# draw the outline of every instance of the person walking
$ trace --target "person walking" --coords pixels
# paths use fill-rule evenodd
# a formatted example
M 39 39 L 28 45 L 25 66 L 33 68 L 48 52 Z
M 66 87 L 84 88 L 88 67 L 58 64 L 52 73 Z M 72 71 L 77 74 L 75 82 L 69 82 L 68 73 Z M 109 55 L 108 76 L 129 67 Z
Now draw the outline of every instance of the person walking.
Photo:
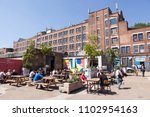
M 120 67 L 118 67 L 115 73 L 117 83 L 118 87 L 119 90 L 122 84 L 123 80 L 123 78 L 122 80 L 123 76 L 119 68 Z
M 141 68 L 142 75 L 144 78 L 145 74 L 145 65 L 143 64 L 142 63 Z

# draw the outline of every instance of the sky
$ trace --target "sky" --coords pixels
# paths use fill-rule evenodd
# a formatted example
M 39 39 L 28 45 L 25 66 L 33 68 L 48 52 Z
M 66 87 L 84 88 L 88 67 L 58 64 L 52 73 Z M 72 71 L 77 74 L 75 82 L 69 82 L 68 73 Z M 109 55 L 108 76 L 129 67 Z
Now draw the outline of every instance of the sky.
M 17 39 L 22 38 L 26 39 L 31 37 L 37 34 L 37 32 L 44 31 L 47 29 L 45 28 L 51 28 L 58 29 L 66 27 L 70 24 L 76 24 L 80 23 L 86 19 L 88 19 L 88 10 L 89 8 L 91 12 L 94 11 L 99 10 L 108 7 L 110 7 L 113 12 L 117 11 L 116 10 L 115 7 L 115 3 L 117 2 L 120 10 L 122 10 L 126 21 L 128 21 L 129 25 L 129 26 L 133 26 L 135 23 L 141 22 L 145 22 L 144 23 L 150 22 L 150 12 L 149 14 L 150 9 L 149 4 L 150 6 L 150 0 L 0 0 L 0 48 L 7 47 L 5 48 L 13 47 L 13 42 L 19 40 Z

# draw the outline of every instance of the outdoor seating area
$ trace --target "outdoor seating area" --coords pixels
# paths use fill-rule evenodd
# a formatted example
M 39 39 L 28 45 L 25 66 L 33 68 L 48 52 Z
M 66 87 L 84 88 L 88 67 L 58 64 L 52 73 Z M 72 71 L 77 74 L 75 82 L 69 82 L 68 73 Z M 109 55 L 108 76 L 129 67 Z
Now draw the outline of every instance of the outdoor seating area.
M 40 92 L 51 92 L 55 94 L 55 92 L 58 92 L 58 94 L 63 95 L 63 94 L 68 95 L 68 94 L 72 95 L 80 93 L 84 91 L 87 96 L 89 95 L 93 96 L 97 94 L 98 96 L 105 95 L 114 95 L 121 91 L 120 90 L 120 85 L 122 89 L 122 85 L 123 84 L 119 85 L 115 75 L 122 72 L 122 71 L 118 69 L 119 71 L 116 70 L 116 73 L 105 71 L 99 70 L 96 72 L 95 73 L 95 77 L 87 78 L 87 77 L 84 71 L 82 72 L 74 72 L 74 73 L 69 70 L 57 70 L 51 71 L 49 75 L 45 74 L 45 76 L 41 70 L 36 71 L 32 70 L 29 75 L 30 76 L 26 76 L 18 74 L 6 74 L 1 83 L 4 85 L 14 88 L 17 87 L 15 88 L 21 87 L 27 89 L 34 89 Z M 138 77 L 135 75 L 137 74 L 131 74 L 133 73 L 129 74 L 129 75 Z M 125 80 L 128 76 L 126 77 L 127 74 L 123 76 Z M 116 89 L 117 87 L 117 91 Z

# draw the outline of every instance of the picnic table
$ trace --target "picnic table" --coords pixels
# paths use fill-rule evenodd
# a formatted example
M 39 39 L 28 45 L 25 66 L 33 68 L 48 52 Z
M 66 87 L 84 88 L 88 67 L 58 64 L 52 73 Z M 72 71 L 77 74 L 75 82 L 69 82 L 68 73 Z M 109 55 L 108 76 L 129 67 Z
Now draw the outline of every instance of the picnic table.
M 11 83 L 16 83 L 16 85 L 17 87 L 23 83 L 25 80 L 26 82 L 26 76 L 20 75 L 11 75 L 11 78 L 5 81 L 10 83 L 8 84 L 11 85 L 13 84 Z
M 100 79 L 98 78 L 90 78 L 92 79 L 87 79 L 87 93 L 99 93 L 100 86 L 99 81 L 100 83 Z
M 49 77 L 51 76 L 47 77 L 44 77 L 42 81 L 44 82 L 42 82 L 36 83 L 36 89 L 41 88 L 45 88 L 47 90 L 51 89 L 50 88 L 50 86 L 55 85 L 56 87 L 55 77 Z

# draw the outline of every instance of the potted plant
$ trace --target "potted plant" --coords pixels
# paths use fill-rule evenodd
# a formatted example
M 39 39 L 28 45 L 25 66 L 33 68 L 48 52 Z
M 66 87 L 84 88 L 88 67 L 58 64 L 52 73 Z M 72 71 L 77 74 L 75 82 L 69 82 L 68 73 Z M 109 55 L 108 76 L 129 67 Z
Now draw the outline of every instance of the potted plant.
M 75 76 L 74 78 L 66 80 L 68 81 L 64 83 L 63 84 L 63 85 L 59 87 L 59 91 L 61 92 L 65 92 L 69 94 L 69 93 L 82 87 L 83 85 L 83 84 L 79 77 Z

